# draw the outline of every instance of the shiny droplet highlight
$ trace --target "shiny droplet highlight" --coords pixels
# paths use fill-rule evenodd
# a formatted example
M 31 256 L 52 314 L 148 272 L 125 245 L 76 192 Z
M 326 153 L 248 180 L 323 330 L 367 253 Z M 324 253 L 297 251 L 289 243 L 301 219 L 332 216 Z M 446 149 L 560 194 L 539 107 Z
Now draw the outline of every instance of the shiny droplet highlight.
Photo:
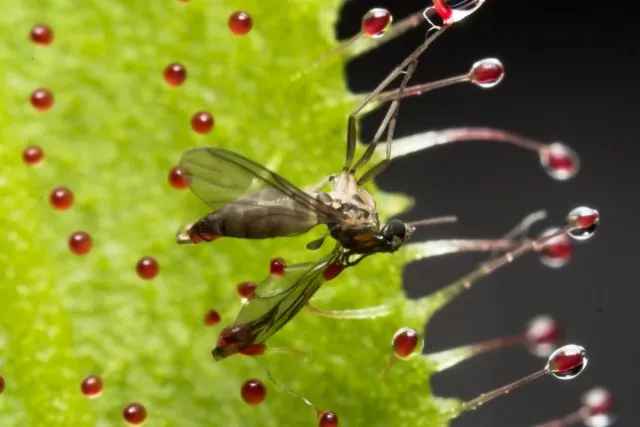
M 539 315 L 530 321 L 528 325 L 525 334 L 526 341 L 529 348 L 532 353 L 540 357 L 548 357 L 562 337 L 562 330 L 557 321 L 550 316 L 546 315 Z
M 599 225 L 600 219 L 598 210 L 583 206 L 574 209 L 567 215 L 567 224 L 568 224 L 574 227 L 569 231 L 569 234 L 573 239 L 581 241 L 582 240 L 586 240 L 592 237 L 595 233 Z
M 29 166 L 33 166 L 38 164 L 44 159 L 44 153 L 40 146 L 33 145 L 24 149 L 22 156 L 24 163 Z
M 146 407 L 139 403 L 131 403 L 124 408 L 123 413 L 123 417 L 128 424 L 139 425 L 144 423 L 147 417 L 147 412 Z
M 583 372 L 587 365 L 588 361 L 586 350 L 581 346 L 570 344 L 559 348 L 550 355 L 547 363 L 546 370 L 555 376 L 556 378 L 565 380 L 572 379 L 576 377 Z
M 164 70 L 164 79 L 167 84 L 174 87 L 179 86 L 183 84 L 187 77 L 187 73 L 186 69 L 182 64 L 178 63 L 173 63 L 166 66 Z
M 392 339 L 391 345 L 395 355 L 401 359 L 407 358 L 417 352 L 421 352 L 423 347 L 423 341 L 420 333 L 415 329 L 408 327 L 403 327 L 395 333 Z
M 286 263 L 284 259 L 279 257 L 277 258 L 273 258 L 270 262 L 270 274 L 273 275 L 277 276 L 281 276 L 285 274 L 286 267 Z
M 244 382 L 241 388 L 241 394 L 242 400 L 246 403 L 250 405 L 257 405 L 261 403 L 265 400 L 267 391 L 264 385 L 260 380 L 256 379 L 251 379 Z
M 241 11 L 236 11 L 230 15 L 228 21 L 228 25 L 233 34 L 241 36 L 245 35 L 250 32 L 253 26 L 253 22 L 251 17 L 248 13 Z
M 362 19 L 361 28 L 362 33 L 371 38 L 378 38 L 384 35 L 390 27 L 393 19 L 392 14 L 387 9 L 381 8 L 373 8 L 366 12 Z
M 334 412 L 328 411 L 322 411 L 318 413 L 318 427 L 338 427 L 338 416 Z
M 54 37 L 54 33 L 52 29 L 48 26 L 43 24 L 38 24 L 33 27 L 30 32 L 30 38 L 32 42 L 39 45 L 44 46 L 48 45 L 52 43 Z
M 492 88 L 499 84 L 503 79 L 505 74 L 503 64 L 497 58 L 489 58 L 477 62 L 473 65 L 469 73 L 469 78 L 471 82 L 480 87 L 485 88 Z
M 171 186 L 177 189 L 183 189 L 188 187 L 189 183 L 189 179 L 184 173 L 184 172 L 181 168 L 176 166 L 169 171 L 168 176 L 168 181 Z
M 30 100 L 31 104 L 36 110 L 41 111 L 45 111 L 49 110 L 52 106 L 54 101 L 54 97 L 52 92 L 45 88 L 38 88 L 31 93 Z
M 202 111 L 195 113 L 192 117 L 191 122 L 191 126 L 194 131 L 201 134 L 205 134 L 210 133 L 214 126 L 214 119 L 212 115 L 207 112 Z
M 159 266 L 157 260 L 152 257 L 145 256 L 138 261 L 136 265 L 136 271 L 139 277 L 143 279 L 148 280 L 155 278 L 159 272 Z
M 98 397 L 101 393 L 103 389 L 103 383 L 100 377 L 96 375 L 90 375 L 83 380 L 80 387 L 81 391 L 86 397 L 93 398 Z
M 52 207 L 57 210 L 66 210 L 70 208 L 73 204 L 74 200 L 74 196 L 71 190 L 66 187 L 62 186 L 53 189 L 49 196 L 49 200 Z
M 70 236 L 68 240 L 68 245 L 71 252 L 77 255 L 86 255 L 91 251 L 93 242 L 91 236 L 87 233 L 83 231 L 77 231 Z

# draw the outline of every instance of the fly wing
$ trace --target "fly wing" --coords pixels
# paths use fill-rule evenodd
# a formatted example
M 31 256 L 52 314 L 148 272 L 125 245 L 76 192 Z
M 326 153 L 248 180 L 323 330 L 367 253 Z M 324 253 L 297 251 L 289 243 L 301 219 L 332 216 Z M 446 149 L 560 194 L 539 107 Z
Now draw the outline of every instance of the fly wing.
M 280 277 L 269 277 L 257 287 L 255 292 L 251 299 L 244 304 L 234 324 L 248 325 L 252 336 L 251 344 L 262 344 L 285 325 L 299 312 L 325 281 L 322 274 L 327 267 L 339 257 L 339 252 L 337 249 L 317 262 L 300 264 L 287 268 L 285 275 Z
M 338 222 L 343 219 L 343 213 L 323 204 L 279 175 L 256 163 L 238 154 L 224 149 L 212 147 L 197 147 L 184 153 L 179 164 L 188 180 L 191 190 L 214 211 L 232 203 L 255 205 L 269 203 L 269 215 L 309 218 L 311 212 L 323 223 Z

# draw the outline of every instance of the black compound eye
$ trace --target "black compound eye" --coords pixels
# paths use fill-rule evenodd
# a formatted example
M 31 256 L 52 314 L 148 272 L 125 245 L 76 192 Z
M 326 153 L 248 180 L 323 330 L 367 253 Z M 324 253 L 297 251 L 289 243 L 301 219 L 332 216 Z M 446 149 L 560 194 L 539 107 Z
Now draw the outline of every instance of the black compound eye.
M 384 230 L 384 236 L 388 239 L 395 237 L 404 240 L 406 233 L 406 228 L 405 223 L 399 220 L 395 219 L 389 221 L 386 226 Z

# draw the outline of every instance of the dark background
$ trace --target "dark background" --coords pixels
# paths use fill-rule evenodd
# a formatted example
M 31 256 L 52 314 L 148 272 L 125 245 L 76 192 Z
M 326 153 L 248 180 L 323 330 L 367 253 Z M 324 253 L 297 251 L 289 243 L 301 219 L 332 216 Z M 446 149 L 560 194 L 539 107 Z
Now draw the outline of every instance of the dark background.
M 632 425 L 637 422 L 636 405 L 640 376 L 635 360 L 640 356 L 637 261 L 640 221 L 638 208 L 640 105 L 640 40 L 631 2 L 551 2 L 520 0 L 489 0 L 479 13 L 446 33 L 422 58 L 413 83 L 424 82 L 465 72 L 475 60 L 493 56 L 501 59 L 507 71 L 503 83 L 488 91 L 464 84 L 403 101 L 396 136 L 405 136 L 421 131 L 466 125 L 502 128 L 545 141 L 562 140 L 580 154 L 583 169 L 575 179 L 563 183 L 552 180 L 541 170 L 536 155 L 501 143 L 471 142 L 442 147 L 397 160 L 377 181 L 384 190 L 405 192 L 417 198 L 416 208 L 404 216 L 407 220 L 446 214 L 459 214 L 459 224 L 423 230 L 417 238 L 444 237 L 500 237 L 529 212 L 546 208 L 550 216 L 536 231 L 561 223 L 568 210 L 583 204 L 600 210 L 602 221 L 596 237 L 576 247 L 572 261 L 559 271 L 542 266 L 534 254 L 485 279 L 434 317 L 426 337 L 427 352 L 519 332 L 534 314 L 551 313 L 565 328 L 567 340 L 587 347 L 591 363 L 581 377 L 569 382 L 546 377 L 457 420 L 453 426 L 532 426 L 577 409 L 581 393 L 599 384 L 613 391 L 621 418 L 617 425 Z M 541 368 L 545 363 L 519 348 L 478 357 L 433 378 L 436 394 L 467 399 Z M 348 63 L 349 85 L 354 92 L 367 92 L 424 39 L 424 26 Z M 412 264 L 406 271 L 406 282 L 411 296 L 422 295 L 448 283 L 486 257 L 460 255 Z M 341 39 L 358 32 L 361 17 L 370 7 L 387 7 L 397 20 L 425 6 L 425 0 L 379 1 L 351 0 L 345 5 L 337 33 Z M 369 141 L 385 110 L 366 116 L 361 139 Z

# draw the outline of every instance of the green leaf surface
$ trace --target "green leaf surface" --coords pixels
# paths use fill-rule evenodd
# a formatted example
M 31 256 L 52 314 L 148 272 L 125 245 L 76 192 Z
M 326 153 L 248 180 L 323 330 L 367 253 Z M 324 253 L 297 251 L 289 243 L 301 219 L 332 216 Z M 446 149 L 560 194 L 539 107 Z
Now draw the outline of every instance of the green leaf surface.
M 222 326 L 231 323 L 242 305 L 234 286 L 245 280 L 260 281 L 267 274 L 269 258 L 282 255 L 290 264 L 314 260 L 321 255 L 305 250 L 305 244 L 316 235 L 265 241 L 222 239 L 210 244 L 180 246 L 174 243 L 175 230 L 207 213 L 206 206 L 187 190 L 177 190 L 168 185 L 167 174 L 185 149 L 204 144 L 228 148 L 271 167 L 296 184 L 307 187 L 343 164 L 347 115 L 354 106 L 354 98 L 346 89 L 343 60 L 336 59 L 294 82 L 290 78 L 332 48 L 340 0 L 286 0 L 275 3 L 256 0 L 177 1 L 167 0 L 56 2 L 25 0 L 13 3 L 0 14 L 0 68 L 4 82 L 0 118 L 0 197 L 3 240 L 0 244 L 0 373 L 7 385 L 0 397 L 1 426 L 123 426 L 122 410 L 129 402 L 141 402 L 148 410 L 147 426 L 316 426 L 314 411 L 270 383 L 264 369 L 266 364 L 280 383 L 340 416 L 340 426 L 430 426 L 447 424 L 450 402 L 431 397 L 428 366 L 420 357 L 399 364 L 383 379 L 378 376 L 390 355 L 389 340 L 398 327 L 411 326 L 421 330 L 430 311 L 405 299 L 394 316 L 372 320 L 330 320 L 302 312 L 270 341 L 271 346 L 306 351 L 308 359 L 274 352 L 259 359 L 237 356 L 215 363 L 210 353 Z M 360 308 L 402 298 L 402 257 L 381 255 L 345 272 L 318 292 L 314 304 L 328 309 Z M 243 380 L 258 377 L 269 387 L 266 402 L 255 407 L 242 403 L 239 391 Z M 226 21 L 234 10 L 247 10 L 253 18 L 253 30 L 243 38 L 231 34 Z M 69 211 L 56 211 L 49 206 L 48 193 L 60 184 L 70 187 L 76 197 Z M 85 256 L 72 255 L 67 246 L 68 236 L 79 229 L 92 234 L 93 250 Z M 177 60 L 186 66 L 189 78 L 180 88 L 169 87 L 162 78 L 163 67 Z M 28 104 L 31 91 L 44 86 L 56 95 L 53 109 L 39 113 Z M 209 110 L 217 121 L 210 135 L 198 135 L 189 128 L 192 113 Z M 55 39 L 49 47 L 36 46 L 27 39 L 32 26 L 43 21 L 55 30 Z M 160 274 L 152 281 L 144 281 L 135 274 L 136 261 L 147 254 L 159 260 Z M 80 393 L 80 382 L 89 374 L 101 375 L 106 385 L 101 396 L 90 401 Z M 27 167 L 20 158 L 23 148 L 38 143 L 45 151 L 45 161 L 36 167 Z M 410 201 L 397 195 L 384 195 L 372 188 L 374 195 L 385 198 L 383 218 L 402 210 Z M 210 309 L 219 310 L 223 322 L 215 328 L 204 327 L 203 316 Z

